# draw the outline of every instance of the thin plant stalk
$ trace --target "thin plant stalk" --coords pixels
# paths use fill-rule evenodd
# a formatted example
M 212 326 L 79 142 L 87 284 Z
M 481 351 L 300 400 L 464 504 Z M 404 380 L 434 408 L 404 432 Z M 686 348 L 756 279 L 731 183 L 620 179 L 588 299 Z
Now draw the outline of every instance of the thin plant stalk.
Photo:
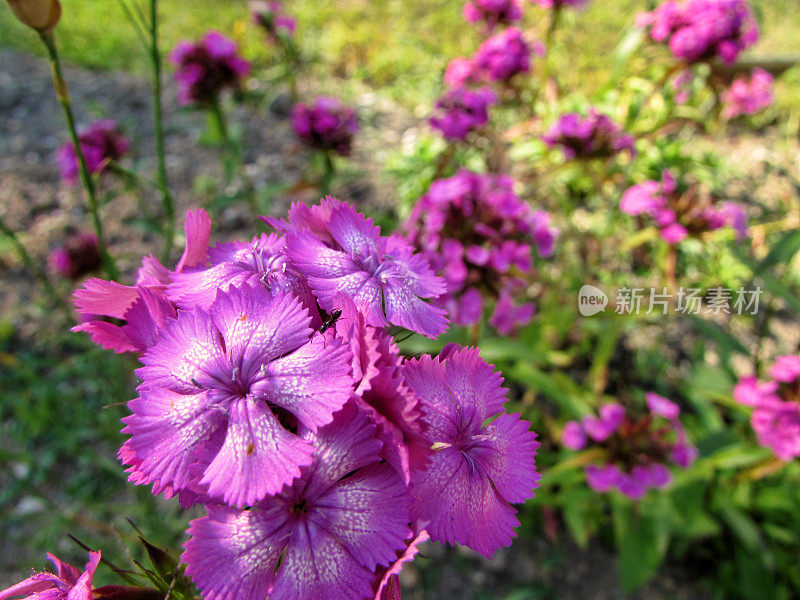
M 19 239 L 15 231 L 10 227 L 0 218 L 0 233 L 7 237 L 15 249 L 20 259 L 26 267 L 30 270 L 46 291 L 49 297 L 64 313 L 71 322 L 73 319 L 73 315 L 68 305 L 63 298 L 58 292 L 47 275 L 33 259 L 22 244 Z
M 242 182 L 244 194 L 254 216 L 258 216 L 260 212 L 256 200 L 254 187 L 244 168 L 240 148 L 230 133 L 225 113 L 219 100 L 215 99 L 210 106 L 210 111 L 228 156 L 224 159 L 225 181 L 226 188 L 232 182 L 237 169 Z
M 108 250 L 99 213 L 99 207 L 96 186 L 88 167 L 78 135 L 68 89 L 63 74 L 54 38 L 52 33 L 41 33 L 40 36 L 49 54 L 51 65 L 53 83 L 58 101 L 62 108 L 70 136 L 74 146 L 79 165 L 80 178 L 87 195 L 87 202 L 98 243 L 99 250 L 106 274 L 110 279 L 115 280 L 119 278 L 119 272 L 115 262 Z
M 324 151 L 322 154 L 324 170 L 319 185 L 319 194 L 324 197 L 329 195 L 331 190 L 333 180 L 335 176 L 336 172 L 335 164 L 332 155 L 330 151 Z
M 174 199 L 170 190 L 166 163 L 165 140 L 163 121 L 162 88 L 162 58 L 159 48 L 158 15 L 158 0 L 150 0 L 150 56 L 152 68 L 153 115 L 157 162 L 157 173 L 156 180 L 160 188 L 165 220 L 163 229 L 164 245 L 162 252 L 162 261 L 167 262 L 173 246 L 176 216 Z

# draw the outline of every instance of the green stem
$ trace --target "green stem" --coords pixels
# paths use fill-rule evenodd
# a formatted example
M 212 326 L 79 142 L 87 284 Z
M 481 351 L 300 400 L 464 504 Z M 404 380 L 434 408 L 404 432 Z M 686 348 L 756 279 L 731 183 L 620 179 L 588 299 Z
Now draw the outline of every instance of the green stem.
M 164 240 L 164 247 L 162 251 L 162 261 L 167 263 L 174 241 L 176 215 L 174 199 L 170 190 L 166 165 L 165 138 L 163 122 L 162 89 L 162 59 L 158 43 L 158 0 L 150 0 L 150 57 L 152 65 L 153 111 L 154 129 L 157 157 L 157 182 L 160 188 L 165 219 L 163 232 Z
M 100 253 L 107 276 L 112 280 L 119 279 L 119 272 L 115 263 L 108 251 L 99 214 L 99 209 L 95 184 L 87 165 L 78 135 L 67 86 L 64 79 L 53 33 L 41 33 L 40 37 L 46 47 L 50 58 L 53 83 L 58 101 L 63 110 L 67 126 L 79 164 L 80 178 L 87 195 L 87 202 L 92 219 Z
M 255 195 L 255 187 L 246 172 L 241 153 L 240 147 L 230 134 L 226 116 L 219 100 L 215 99 L 211 104 L 211 113 L 214 119 L 218 132 L 222 139 L 228 156 L 224 159 L 225 181 L 225 188 L 231 184 L 237 171 L 242 183 L 242 191 L 249 205 L 254 216 L 260 215 Z
M 319 192 L 322 197 L 329 196 L 333 180 L 335 176 L 335 164 L 332 155 L 330 151 L 323 151 L 323 162 L 324 170 L 319 185 Z
M 10 240 L 23 264 L 33 273 L 35 278 L 40 282 L 45 289 L 49 297 L 58 307 L 62 309 L 67 317 L 70 321 L 74 320 L 72 313 L 68 305 L 50 281 L 45 273 L 33 259 L 19 240 L 15 232 L 0 217 L 0 232 Z

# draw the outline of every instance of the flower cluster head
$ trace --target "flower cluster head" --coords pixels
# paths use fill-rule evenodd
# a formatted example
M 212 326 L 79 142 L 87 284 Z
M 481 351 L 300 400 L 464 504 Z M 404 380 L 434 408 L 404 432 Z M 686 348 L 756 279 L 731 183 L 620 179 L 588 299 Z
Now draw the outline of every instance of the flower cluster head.
M 478 322 L 482 316 L 484 299 L 497 301 L 491 322 L 502 334 L 512 333 L 518 326 L 526 324 L 534 316 L 534 306 L 528 302 L 516 307 L 513 300 L 526 287 L 525 280 L 533 275 L 532 255 L 534 246 L 540 256 L 546 258 L 552 255 L 557 230 L 550 225 L 549 215 L 543 211 L 534 211 L 513 192 L 513 179 L 506 176 L 484 175 L 461 169 L 454 177 L 435 181 L 426 194 L 419 199 L 403 228 L 409 241 L 420 248 L 433 267 L 446 281 L 447 293 L 436 300 L 437 304 L 447 308 L 454 322 L 464 325 Z
M 581 7 L 588 3 L 588 0 L 529 0 L 533 3 L 537 4 L 543 8 L 550 9 L 560 9 L 564 7 L 580 8 Z
M 676 403 L 654 393 L 646 393 L 646 401 L 649 411 L 641 416 L 627 411 L 621 404 L 611 403 L 601 406 L 597 416 L 586 416 L 580 421 L 570 421 L 566 423 L 562 433 L 562 444 L 569 449 L 579 450 L 592 446 L 602 452 L 603 460 L 601 464 L 591 464 L 585 468 L 587 484 L 596 491 L 605 492 L 615 488 L 631 498 L 640 498 L 651 488 L 665 487 L 671 480 L 671 474 L 667 465 L 671 463 L 686 469 L 697 457 L 697 450 L 688 440 L 684 429 L 679 420 L 680 408 Z
M 236 43 L 217 31 L 210 31 L 198 42 L 183 41 L 178 44 L 169 55 L 169 60 L 176 67 L 175 78 L 179 87 L 179 102 L 183 105 L 193 105 L 208 106 L 217 102 L 221 93 L 227 89 L 240 93 L 244 80 L 250 72 L 250 64 L 238 54 Z
M 755 115 L 773 104 L 774 100 L 772 75 L 763 69 L 755 68 L 749 78 L 741 77 L 734 80 L 729 89 L 724 92 L 722 98 L 724 106 L 722 115 L 727 119 L 732 119 L 742 115 Z
M 635 138 L 625 132 L 608 116 L 592 108 L 586 118 L 577 113 L 568 113 L 561 116 L 542 139 L 551 148 L 559 147 L 567 159 L 582 158 L 605 158 L 613 156 L 624 150 L 635 153 Z
M 52 554 L 47 554 L 47 558 L 52 562 L 56 569 L 56 574 L 47 571 L 37 572 L 23 581 L 4 590 L 0 591 L 0 600 L 9 600 L 17 598 L 24 600 L 92 600 L 92 580 L 101 557 L 101 552 L 89 552 L 89 560 L 83 572 L 68 563 L 63 562 Z
M 536 441 L 528 423 L 504 412 L 505 394 L 501 376 L 480 358 L 478 350 L 449 346 L 438 356 L 405 361 L 389 332 L 396 325 L 435 338 L 447 328 L 445 311 L 429 302 L 445 292 L 445 283 L 403 237 L 384 237 L 368 218 L 347 204 L 328 197 L 316 205 L 293 204 L 286 220 L 263 219 L 278 232 L 209 247 L 210 221 L 205 211 L 189 211 L 186 224 L 186 248 L 175 269 L 168 269 L 151 256 L 144 258 L 134 287 L 92 278 L 75 295 L 78 312 L 122 319 L 122 325 L 100 319 L 77 325 L 103 347 L 140 354 L 138 395 L 130 402 L 123 432 L 129 436 L 118 453 L 133 483 L 152 486 L 154 494 L 177 495 L 182 505 L 205 504 L 206 515 L 191 522 L 183 557 L 187 571 L 208 600 L 317 599 L 366 600 L 398 592 L 398 572 L 427 537 L 449 543 L 463 543 L 488 556 L 511 541 L 517 522 L 512 504 L 531 498 L 538 477 L 534 465 Z
M 734 63 L 740 52 L 752 45 L 758 40 L 759 32 L 747 0 L 688 0 L 681 2 L 674 0 L 665 0 L 655 10 L 637 15 L 637 24 L 642 27 L 650 27 L 650 37 L 655 41 L 668 44 L 673 56 L 682 62 L 691 64 L 718 58 L 728 64 Z
M 464 6 L 463 13 L 465 20 L 472 22 L 484 21 L 489 31 L 493 30 L 497 25 L 509 25 L 522 19 L 522 8 L 520 0 L 468 0 Z
M 292 124 L 297 137 L 311 147 L 319 150 L 335 152 L 343 156 L 348 156 L 351 151 L 353 137 L 359 131 L 359 125 L 357 117 L 353 109 L 341 103 L 338 99 L 329 97 L 318 97 L 313 104 L 298 103 L 293 109 L 292 118 Z
M 488 111 L 489 107 L 497 102 L 497 96 L 493 91 L 486 87 L 473 90 L 466 88 L 461 88 L 448 91 L 436 102 L 434 114 L 430 117 L 429 122 L 432 127 L 440 131 L 447 140 L 464 140 L 470 133 L 483 127 L 489 120 Z
M 270 39 L 277 42 L 282 34 L 290 37 L 294 35 L 296 28 L 296 19 L 285 14 L 284 15 L 282 2 L 275 0 L 254 0 L 250 2 L 250 9 L 253 21 L 255 23 L 266 31 Z
M 78 136 L 80 148 L 86 161 L 86 165 L 90 173 L 95 174 L 101 173 L 108 169 L 111 163 L 120 159 L 130 150 L 130 142 L 121 132 L 116 122 L 112 120 L 101 120 L 93 123 Z M 67 142 L 59 148 L 57 155 L 57 161 L 63 181 L 71 185 L 78 182 L 80 171 L 79 160 L 73 142 Z
M 651 217 L 658 228 L 661 238 L 669 244 L 676 244 L 690 236 L 697 236 L 708 231 L 712 231 L 728 226 L 734 229 L 740 242 L 748 236 L 748 223 L 747 214 L 741 206 L 732 202 L 717 203 L 713 197 L 702 192 L 697 184 L 681 190 L 678 183 L 669 171 L 663 171 L 661 182 L 651 180 L 633 186 L 624 193 L 620 202 L 620 209 L 631 216 L 646 215 Z
M 734 398 L 740 403 L 754 408 L 751 418 L 752 426 L 756 433 L 760 444 L 771 449 L 780 460 L 788 461 L 800 455 L 800 356 L 794 355 L 779 356 L 769 370 L 769 379 L 760 382 L 754 375 L 741 378 L 734 390 Z
M 497 82 L 508 82 L 517 74 L 530 72 L 531 68 L 531 54 L 544 55 L 544 47 L 539 44 L 533 44 L 526 41 L 521 31 L 515 27 L 511 27 L 490 37 L 483 42 L 470 60 L 478 80 Z
M 69 236 L 64 244 L 52 250 L 48 257 L 48 265 L 52 271 L 67 279 L 76 280 L 98 268 L 101 264 L 101 258 L 97 238 L 95 234 L 88 232 L 83 232 Z

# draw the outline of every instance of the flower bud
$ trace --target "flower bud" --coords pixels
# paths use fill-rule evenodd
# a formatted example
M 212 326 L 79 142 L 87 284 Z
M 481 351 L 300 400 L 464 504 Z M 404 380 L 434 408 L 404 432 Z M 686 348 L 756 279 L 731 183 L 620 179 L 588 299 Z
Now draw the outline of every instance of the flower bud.
M 61 16 L 61 6 L 59 0 L 7 0 L 13 12 L 22 23 L 31 27 L 42 33 L 50 33 L 57 24 Z

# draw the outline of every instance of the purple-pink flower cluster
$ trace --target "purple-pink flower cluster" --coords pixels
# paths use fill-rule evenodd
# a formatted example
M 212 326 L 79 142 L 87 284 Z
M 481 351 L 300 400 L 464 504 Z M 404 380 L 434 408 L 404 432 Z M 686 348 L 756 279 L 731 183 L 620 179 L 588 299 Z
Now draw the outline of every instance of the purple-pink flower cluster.
M 577 113 L 568 113 L 561 116 L 558 120 L 542 138 L 547 145 L 552 148 L 559 147 L 567 159 L 582 158 L 607 158 L 625 150 L 635 153 L 635 138 L 625 132 L 608 116 L 592 108 L 586 118 Z
M 250 9 L 252 17 L 254 23 L 261 27 L 266 32 L 270 39 L 277 42 L 282 34 L 290 37 L 295 34 L 296 26 L 296 20 L 292 17 L 284 14 L 282 2 L 275 0 L 254 0 L 250 2 Z
M 112 120 L 101 120 L 93 123 L 78 136 L 80 147 L 86 161 L 86 165 L 90 173 L 97 174 L 106 170 L 112 162 L 119 160 L 130 150 L 130 142 L 121 132 L 116 122 Z M 64 182 L 71 184 L 77 183 L 80 171 L 78 157 L 73 142 L 67 142 L 59 148 L 56 159 Z
M 89 552 L 89 560 L 83 572 L 71 565 L 62 561 L 50 553 L 46 557 L 52 562 L 56 569 L 56 574 L 47 571 L 35 572 L 28 578 L 0 592 L 0 600 L 10 600 L 14 598 L 22 598 L 22 600 L 93 600 L 92 585 L 94 574 L 101 558 L 101 552 Z
M 250 64 L 238 54 L 236 43 L 217 31 L 210 31 L 198 42 L 183 41 L 178 44 L 169 55 L 169 60 L 176 67 L 175 78 L 179 87 L 178 101 L 183 105 L 195 105 L 207 106 L 216 103 L 224 90 L 229 89 L 235 92 L 241 91 L 244 80 L 250 72 Z
M 354 110 L 333 97 L 318 97 L 313 104 L 298 103 L 293 109 L 292 118 L 292 125 L 297 136 L 305 143 L 311 147 L 319 150 L 335 152 L 343 156 L 348 156 L 351 151 L 353 137 L 359 131 L 359 123 Z
M 429 119 L 430 125 L 441 132 L 444 137 L 449 140 L 465 140 L 470 133 L 483 127 L 489 120 L 488 111 L 489 107 L 497 102 L 497 96 L 491 89 L 483 87 L 475 90 L 460 88 L 448 91 L 436 103 L 434 113 Z
M 501 81 L 506 82 L 512 79 L 515 75 L 529 72 L 531 68 L 531 53 L 544 54 L 544 48 L 539 44 L 530 44 L 525 40 L 521 31 L 515 27 L 511 27 L 486 39 L 478 48 L 471 60 L 479 80 L 491 81 L 496 82 Z
M 732 202 L 719 203 L 711 196 L 702 192 L 697 185 L 691 186 L 686 190 L 679 190 L 678 183 L 669 171 L 663 171 L 661 181 L 647 181 L 633 186 L 624 193 L 620 202 L 620 209 L 631 216 L 646 215 L 651 217 L 658 228 L 662 239 L 671 244 L 676 244 L 690 236 L 695 236 L 727 226 L 731 227 L 736 232 L 738 241 L 745 239 L 748 233 L 748 221 L 747 214 L 741 206 Z
M 761 68 L 755 68 L 749 78 L 741 77 L 734 80 L 729 89 L 722 94 L 723 110 L 723 116 L 727 119 L 732 119 L 742 115 L 754 115 L 771 106 L 774 102 L 773 85 L 774 80 L 771 74 Z
M 403 237 L 382 235 L 369 219 L 347 204 L 328 197 L 316 206 L 293 205 L 286 220 L 264 219 L 278 232 L 209 247 L 210 221 L 204 210 L 187 213 L 185 252 L 174 269 L 168 269 L 151 256 L 144 258 L 134 287 L 92 278 L 75 295 L 78 312 L 122 319 L 122 325 L 99 318 L 77 326 L 105 348 L 140 353 L 138 396 L 129 402 L 131 414 L 123 419 L 128 438 L 118 453 L 132 480 L 168 497 L 178 495 L 183 505 L 205 504 L 206 515 L 191 522 L 183 556 L 187 571 L 208 600 L 313 599 L 352 600 L 388 597 L 397 590 L 397 573 L 427 537 L 447 543 L 462 543 L 487 556 L 510 542 L 518 523 L 513 505 L 531 497 L 538 478 L 534 464 L 538 442 L 528 423 L 506 412 L 502 377 L 471 348 L 448 345 L 438 356 L 404 360 L 389 331 L 395 325 L 435 338 L 447 328 L 446 312 L 430 302 L 445 293 L 445 283 Z
M 502 334 L 509 334 L 532 319 L 536 307 L 531 303 L 516 304 L 514 300 L 526 286 L 526 279 L 533 275 L 532 255 L 534 246 L 540 256 L 546 258 L 552 255 L 557 230 L 550 225 L 549 215 L 543 211 L 534 211 L 514 193 L 512 178 L 505 176 L 484 175 L 461 169 L 455 176 L 434 182 L 426 194 L 419 199 L 404 227 L 407 239 L 420 248 L 436 272 L 444 278 L 448 292 L 436 299 L 435 303 L 446 308 L 455 322 L 464 325 L 476 323 L 482 318 L 484 300 L 496 302 L 490 322 Z
M 655 41 L 667 44 L 675 58 L 686 63 L 694 63 L 718 58 L 729 64 L 735 62 L 740 52 L 752 45 L 758 40 L 759 32 L 747 0 L 690 0 L 683 2 L 675 0 L 665 0 L 655 10 L 637 15 L 637 24 L 642 27 L 650 27 L 650 37 Z
M 84 232 L 69 236 L 64 244 L 52 250 L 48 257 L 48 264 L 51 270 L 68 279 L 76 280 L 100 267 L 101 261 L 97 237 L 94 233 Z
M 756 433 L 760 444 L 771 449 L 778 458 L 788 461 L 800 455 L 800 355 L 784 355 L 777 358 L 769 371 L 770 379 L 760 382 L 754 375 L 741 378 L 734 390 L 734 398 L 740 403 L 754 408 L 751 418 L 752 426 Z
M 522 19 L 522 8 L 520 0 L 468 0 L 464 6 L 463 11 L 463 17 L 470 22 L 475 22 L 484 21 L 489 31 L 493 30 L 497 25 L 509 25 Z
M 685 430 L 679 420 L 680 409 L 677 404 L 655 393 L 646 393 L 646 401 L 649 412 L 640 416 L 626 410 L 622 405 L 615 403 L 604 404 L 598 411 L 598 416 L 589 415 L 579 421 L 570 421 L 565 424 L 562 434 L 562 445 L 576 451 L 591 446 L 600 450 L 603 456 L 602 464 L 591 464 L 585 468 L 587 484 L 596 491 L 605 492 L 615 489 L 632 498 L 640 498 L 651 488 L 665 487 L 671 480 L 671 473 L 667 465 L 671 463 L 686 469 L 697 457 L 697 450 L 688 440 Z

